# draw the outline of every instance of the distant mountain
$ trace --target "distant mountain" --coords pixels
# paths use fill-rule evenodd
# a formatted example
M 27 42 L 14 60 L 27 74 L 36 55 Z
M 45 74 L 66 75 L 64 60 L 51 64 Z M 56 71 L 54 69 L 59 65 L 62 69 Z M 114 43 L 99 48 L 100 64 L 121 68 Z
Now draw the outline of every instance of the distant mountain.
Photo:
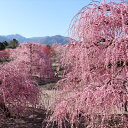
M 53 36 L 49 37 L 51 36 L 41 37 L 37 37 L 27 38 L 31 41 L 38 42 L 51 45 L 51 44 L 55 43 L 59 43 L 64 44 L 68 43 L 71 38 L 62 36 L 60 35 L 55 35 L 57 36 Z
M 71 41 L 71 38 L 62 36 L 60 35 L 51 36 L 39 37 L 35 37 L 27 38 L 22 36 L 18 34 L 13 35 L 1 36 L 0 37 L 0 41 L 8 41 L 13 39 L 17 39 L 20 43 L 27 42 L 37 42 L 52 45 L 50 44 L 57 43 L 65 44 L 69 42 L 70 39 Z
M 8 39 L 4 36 L 0 36 L 0 42 L 7 41 L 9 41 L 9 39 Z
M 16 39 L 20 42 L 26 42 L 27 40 L 27 38 L 22 36 L 18 34 L 14 34 L 16 35 L 9 35 L 5 36 L 6 38 L 10 40 L 15 39 Z

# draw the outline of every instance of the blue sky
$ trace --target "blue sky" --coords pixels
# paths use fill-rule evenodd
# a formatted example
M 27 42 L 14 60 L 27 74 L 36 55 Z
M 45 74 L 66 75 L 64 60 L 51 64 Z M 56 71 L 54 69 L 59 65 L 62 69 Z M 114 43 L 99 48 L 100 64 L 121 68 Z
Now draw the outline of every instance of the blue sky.
M 26 37 L 45 36 L 62 35 L 67 36 L 68 34 L 68 28 L 72 18 L 82 7 L 88 4 L 90 0 L 0 0 L 0 35 L 4 35 L 15 34 L 17 33 L 22 35 Z

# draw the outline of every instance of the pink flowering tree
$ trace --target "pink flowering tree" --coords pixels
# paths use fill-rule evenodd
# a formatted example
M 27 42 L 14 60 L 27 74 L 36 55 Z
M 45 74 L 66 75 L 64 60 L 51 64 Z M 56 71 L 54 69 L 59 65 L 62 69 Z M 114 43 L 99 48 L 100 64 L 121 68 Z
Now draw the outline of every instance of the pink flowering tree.
M 70 30 L 72 36 L 76 38 L 77 42 L 66 45 L 68 50 L 64 53 L 64 57 L 62 59 L 62 63 L 65 68 L 65 75 L 63 79 L 58 82 L 61 84 L 63 89 L 61 96 L 58 100 L 55 106 L 54 112 L 50 120 L 57 123 L 60 128 L 65 127 L 69 123 L 72 127 L 96 128 L 111 127 L 115 128 L 120 127 L 127 127 L 128 122 L 127 118 L 128 96 L 128 2 L 120 2 L 116 3 L 111 1 L 107 3 L 106 1 L 100 2 L 92 2 L 87 6 L 86 6 L 75 16 L 72 24 Z
M 20 71 L 16 65 L 13 65 L 13 63 L 8 63 L 8 64 L 1 66 L 0 67 L 0 114 L 1 112 L 4 113 L 0 115 L 1 119 L 4 118 L 16 115 L 20 113 L 22 111 L 26 109 L 26 107 L 33 106 L 34 106 L 37 104 L 39 104 L 40 93 L 39 89 L 35 86 L 32 80 L 30 80 L 27 78 L 25 73 Z
M 53 79 L 54 77 L 52 70 L 51 62 L 45 51 L 45 46 L 41 44 L 35 43 L 26 43 L 21 45 L 15 49 L 12 49 L 8 50 L 7 54 L 10 61 L 6 63 L 0 64 L 0 115 L 1 119 L 5 116 L 5 118 L 12 115 L 19 113 L 23 111 L 28 107 L 36 107 L 34 106 L 41 104 L 39 103 L 40 97 L 40 90 L 36 86 L 41 79 L 41 81 L 45 81 L 48 79 Z M 6 54 L 4 54 L 5 50 L 2 55 L 0 56 L 5 57 Z M 3 113 L 2 115 L 1 113 L 2 111 Z
M 3 62 L 5 62 L 9 60 L 9 50 L 7 49 L 5 50 L 1 50 L 0 53 L 0 60 L 1 64 Z
M 54 75 L 52 71 L 51 61 L 49 57 L 45 51 L 45 46 L 41 44 L 37 43 L 24 43 L 26 44 L 21 44 L 18 48 L 12 51 L 10 56 L 15 66 L 16 65 L 17 65 L 19 70 L 23 71 L 27 74 L 29 75 L 27 76 L 32 78 L 30 79 L 36 78 L 37 80 L 37 78 L 41 80 L 53 79 L 54 77 Z

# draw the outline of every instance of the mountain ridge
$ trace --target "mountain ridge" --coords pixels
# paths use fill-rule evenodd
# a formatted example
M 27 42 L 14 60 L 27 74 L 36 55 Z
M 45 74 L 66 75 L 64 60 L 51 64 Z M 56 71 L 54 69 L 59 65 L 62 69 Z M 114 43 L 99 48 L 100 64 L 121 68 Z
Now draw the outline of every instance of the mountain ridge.
M 13 39 L 16 39 L 20 42 L 18 43 L 31 42 L 37 42 L 45 44 L 52 45 L 54 43 L 66 44 L 67 43 L 71 40 L 73 40 L 69 37 L 67 37 L 59 35 L 51 36 L 33 37 L 27 38 L 19 34 L 12 34 L 10 35 L 4 36 L 0 35 L 0 39 L 1 43 L 3 41 L 9 41 Z

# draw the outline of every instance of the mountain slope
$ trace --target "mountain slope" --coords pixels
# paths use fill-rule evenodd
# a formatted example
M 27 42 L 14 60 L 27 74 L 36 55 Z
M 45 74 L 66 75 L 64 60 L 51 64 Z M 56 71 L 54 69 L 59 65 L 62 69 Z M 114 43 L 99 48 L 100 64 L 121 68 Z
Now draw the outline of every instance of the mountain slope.
M 71 38 L 62 36 L 60 35 L 51 36 L 39 37 L 35 37 L 27 38 L 22 36 L 18 34 L 13 35 L 1 36 L 0 37 L 0 41 L 6 41 L 4 40 L 8 41 L 13 39 L 17 39 L 20 43 L 27 42 L 37 42 L 46 44 L 50 45 L 54 43 L 58 43 L 65 44 L 69 42 L 70 39 L 71 41 Z
M 69 42 L 70 38 L 68 37 L 61 36 L 59 35 L 55 35 L 57 36 L 53 36 L 49 37 L 51 36 L 41 37 L 35 37 L 29 38 L 29 41 L 40 42 L 40 43 L 49 44 L 50 45 L 54 43 L 58 43 L 65 44 Z
M 9 39 L 4 36 L 0 36 L 0 42 L 7 41 L 9 41 Z
M 27 40 L 27 38 L 22 36 L 18 34 L 14 34 L 16 35 L 9 35 L 5 36 L 6 38 L 10 40 L 15 39 L 16 39 L 20 42 L 26 42 Z

